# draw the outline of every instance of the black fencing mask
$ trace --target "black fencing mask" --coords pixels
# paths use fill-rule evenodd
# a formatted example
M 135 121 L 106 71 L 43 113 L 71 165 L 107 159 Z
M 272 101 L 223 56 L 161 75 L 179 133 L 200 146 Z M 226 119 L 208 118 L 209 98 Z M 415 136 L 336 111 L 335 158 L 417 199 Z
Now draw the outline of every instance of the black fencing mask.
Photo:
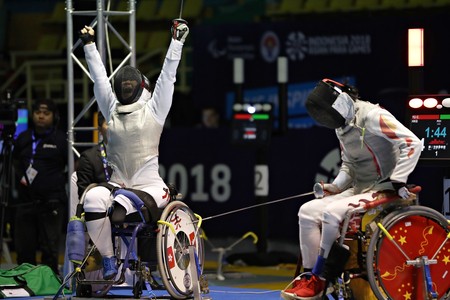
M 319 124 L 328 128 L 335 129 L 344 126 L 346 121 L 342 115 L 336 110 L 332 106 L 335 101 L 340 94 L 340 93 L 336 90 L 330 85 L 323 81 L 320 81 L 310 94 L 308 96 L 305 105 L 307 111 L 310 116 Z
M 140 97 L 142 93 L 144 86 L 144 82 L 143 77 L 139 70 L 133 67 L 129 66 L 123 66 L 117 73 L 114 78 L 114 91 L 119 102 L 124 105 L 130 104 L 136 102 Z

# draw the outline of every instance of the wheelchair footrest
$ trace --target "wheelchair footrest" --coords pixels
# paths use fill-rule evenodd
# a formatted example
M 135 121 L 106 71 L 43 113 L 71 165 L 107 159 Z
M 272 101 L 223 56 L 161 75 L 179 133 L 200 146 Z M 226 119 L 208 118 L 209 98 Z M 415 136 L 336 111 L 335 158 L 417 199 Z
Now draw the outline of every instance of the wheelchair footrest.
M 82 279 L 78 277 L 76 280 L 78 284 L 86 285 L 91 284 L 100 284 L 112 286 L 113 285 L 119 285 L 124 283 L 125 281 L 125 275 L 123 270 L 120 274 L 120 277 L 117 279 L 113 279 L 109 280 L 99 279 L 89 280 L 84 278 L 84 275 L 82 275 L 83 277 Z

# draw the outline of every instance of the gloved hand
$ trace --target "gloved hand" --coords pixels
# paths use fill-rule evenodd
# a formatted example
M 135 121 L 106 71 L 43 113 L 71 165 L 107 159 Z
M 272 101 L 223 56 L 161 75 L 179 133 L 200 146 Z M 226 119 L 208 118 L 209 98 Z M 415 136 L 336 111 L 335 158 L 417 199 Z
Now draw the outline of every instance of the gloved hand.
M 393 180 L 392 184 L 396 192 L 402 199 L 406 199 L 410 197 L 411 194 L 406 186 L 406 184 L 404 183 L 398 182 L 394 182 Z
M 79 31 L 79 37 L 84 45 L 90 44 L 94 42 L 95 38 L 95 32 L 92 27 L 90 27 L 85 25 L 85 27 Z
M 342 191 L 336 186 L 338 185 L 328 183 L 324 183 L 323 186 L 324 192 L 325 190 L 325 195 L 331 195 L 340 193 Z
M 315 197 L 318 198 L 322 198 L 326 196 L 340 193 L 342 191 L 336 186 L 338 185 L 333 184 L 320 182 L 315 184 L 313 189 Z
M 189 32 L 189 28 L 187 25 L 187 21 L 186 21 L 182 19 L 176 19 L 172 20 L 172 25 L 171 30 L 172 38 L 181 42 L 184 43 L 185 40 Z

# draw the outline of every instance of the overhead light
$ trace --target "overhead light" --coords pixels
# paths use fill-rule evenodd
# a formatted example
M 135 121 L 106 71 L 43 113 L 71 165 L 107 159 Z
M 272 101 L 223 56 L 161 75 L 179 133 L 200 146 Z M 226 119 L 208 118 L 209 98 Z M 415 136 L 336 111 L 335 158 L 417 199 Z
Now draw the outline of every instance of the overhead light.
M 413 98 L 409 100 L 409 106 L 412 108 L 420 108 L 423 104 L 423 100 L 419 98 Z
M 448 108 L 449 106 L 450 108 L 450 98 L 445 98 L 442 100 L 442 104 L 443 106 Z
M 424 28 L 415 28 L 413 29 L 408 29 L 408 67 L 415 67 L 424 66 L 424 42 L 423 38 L 424 34 Z
M 255 113 L 256 111 L 256 110 L 255 106 L 249 105 L 247 108 L 247 112 L 251 114 Z
M 424 101 L 424 106 L 427 108 L 435 108 L 437 106 L 438 102 L 436 98 L 426 98 Z
M 450 107 L 450 94 L 429 94 L 427 95 L 409 95 L 407 104 L 410 109 L 417 110 L 415 109 L 425 111 L 429 109 L 448 110 Z

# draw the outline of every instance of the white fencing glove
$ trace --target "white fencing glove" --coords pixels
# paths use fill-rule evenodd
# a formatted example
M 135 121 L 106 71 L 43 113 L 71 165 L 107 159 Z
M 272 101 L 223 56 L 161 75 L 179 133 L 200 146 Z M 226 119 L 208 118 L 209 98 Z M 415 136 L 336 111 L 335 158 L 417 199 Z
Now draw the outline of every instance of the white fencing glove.
M 392 184 L 395 190 L 399 196 L 403 199 L 407 199 L 409 198 L 411 194 L 406 186 L 406 184 L 405 183 L 397 182 L 392 182 Z
M 172 38 L 181 42 L 184 43 L 185 40 L 189 32 L 189 28 L 187 25 L 187 21 L 186 21 L 182 19 L 176 19 L 172 20 L 172 25 L 171 30 Z
M 322 198 L 326 196 L 340 193 L 342 191 L 336 186 L 338 185 L 334 184 L 319 182 L 321 183 L 316 183 L 313 188 L 314 194 L 316 198 Z

